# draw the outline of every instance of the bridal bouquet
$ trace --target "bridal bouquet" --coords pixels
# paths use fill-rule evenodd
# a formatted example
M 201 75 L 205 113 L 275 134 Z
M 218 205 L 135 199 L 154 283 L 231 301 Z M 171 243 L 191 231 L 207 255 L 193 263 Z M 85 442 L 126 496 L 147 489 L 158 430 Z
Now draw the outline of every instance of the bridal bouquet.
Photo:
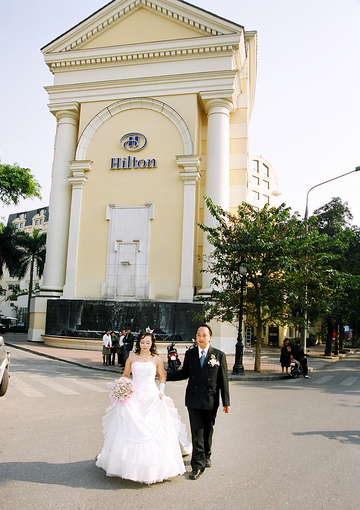
M 112 403 L 123 402 L 129 398 L 133 392 L 132 382 L 129 378 L 121 377 L 110 384 L 109 382 L 107 386 L 111 389 L 110 394 L 110 398 Z

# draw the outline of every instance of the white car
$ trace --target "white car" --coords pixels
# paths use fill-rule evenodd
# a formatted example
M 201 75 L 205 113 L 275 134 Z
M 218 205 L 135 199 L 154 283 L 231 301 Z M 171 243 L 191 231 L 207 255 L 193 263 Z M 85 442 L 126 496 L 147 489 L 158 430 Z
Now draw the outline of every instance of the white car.
M 9 375 L 10 353 L 6 351 L 4 342 L 4 338 L 0 335 L 0 397 L 5 395 L 8 387 Z

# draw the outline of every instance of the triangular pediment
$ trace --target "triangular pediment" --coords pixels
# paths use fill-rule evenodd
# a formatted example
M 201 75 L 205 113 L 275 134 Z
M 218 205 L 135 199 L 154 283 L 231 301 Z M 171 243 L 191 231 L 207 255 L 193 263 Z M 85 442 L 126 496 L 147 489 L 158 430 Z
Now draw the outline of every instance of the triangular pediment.
M 167 40 L 184 39 L 241 33 L 243 28 L 236 24 L 180 0 L 161 0 L 152 2 L 147 0 L 114 0 L 47 45 L 42 50 L 44 54 L 101 48 Z
M 139 8 L 133 13 L 126 17 L 119 23 L 113 26 L 106 31 L 101 33 L 97 37 L 82 45 L 81 49 L 96 48 L 102 48 L 112 46 L 120 46 L 124 45 L 159 41 L 194 38 L 199 36 L 198 32 L 192 28 L 162 17 L 144 8 Z

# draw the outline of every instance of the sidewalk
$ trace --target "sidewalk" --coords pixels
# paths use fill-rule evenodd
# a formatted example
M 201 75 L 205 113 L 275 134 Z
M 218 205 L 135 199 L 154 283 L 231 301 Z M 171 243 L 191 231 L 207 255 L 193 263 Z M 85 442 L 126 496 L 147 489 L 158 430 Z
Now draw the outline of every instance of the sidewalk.
M 102 362 L 102 355 L 100 351 L 80 350 L 52 347 L 39 342 L 27 342 L 27 333 L 4 333 L 4 341 L 7 346 L 34 353 L 38 355 L 78 365 L 89 369 L 105 371 L 120 374 L 122 373 L 122 368 L 117 366 L 104 366 Z M 263 346 L 262 349 L 261 373 L 254 373 L 254 362 L 255 350 L 251 351 L 245 349 L 243 360 L 243 364 L 245 372 L 243 375 L 233 375 L 232 372 L 235 359 L 235 355 L 227 355 L 227 359 L 229 371 L 229 380 L 245 381 L 268 380 L 275 380 L 287 378 L 287 374 L 282 374 L 279 360 L 280 354 L 280 348 L 275 347 Z M 331 358 L 325 358 L 324 353 L 325 345 L 318 345 L 308 348 L 308 358 L 309 372 L 321 370 L 337 361 L 346 355 L 334 356 Z M 166 366 L 166 354 L 160 355 Z M 183 356 L 179 355 L 181 361 L 183 361 Z

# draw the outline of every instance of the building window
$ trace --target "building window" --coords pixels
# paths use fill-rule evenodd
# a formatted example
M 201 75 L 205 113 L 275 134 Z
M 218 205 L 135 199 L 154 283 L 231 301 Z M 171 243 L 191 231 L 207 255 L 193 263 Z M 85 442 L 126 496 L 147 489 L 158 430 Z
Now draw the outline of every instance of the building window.
M 259 173 L 259 161 L 255 160 L 252 160 L 252 171 L 256 173 Z
M 265 195 L 263 195 L 263 202 L 265 203 L 269 203 L 269 196 Z
M 252 196 L 255 200 L 259 200 L 259 193 L 255 191 L 252 191 Z
M 263 180 L 263 187 L 267 189 L 271 188 L 270 187 L 270 185 L 268 181 Z
M 39 220 L 35 220 L 35 225 L 39 225 Z
M 264 164 L 262 164 L 262 174 L 267 177 L 269 177 L 269 168 Z
M 24 223 L 21 223 L 20 226 L 20 228 L 24 228 Z
M 40 219 L 40 224 L 43 224 L 43 219 Z
M 252 176 L 252 180 L 253 184 L 259 185 L 259 178 L 255 176 Z

